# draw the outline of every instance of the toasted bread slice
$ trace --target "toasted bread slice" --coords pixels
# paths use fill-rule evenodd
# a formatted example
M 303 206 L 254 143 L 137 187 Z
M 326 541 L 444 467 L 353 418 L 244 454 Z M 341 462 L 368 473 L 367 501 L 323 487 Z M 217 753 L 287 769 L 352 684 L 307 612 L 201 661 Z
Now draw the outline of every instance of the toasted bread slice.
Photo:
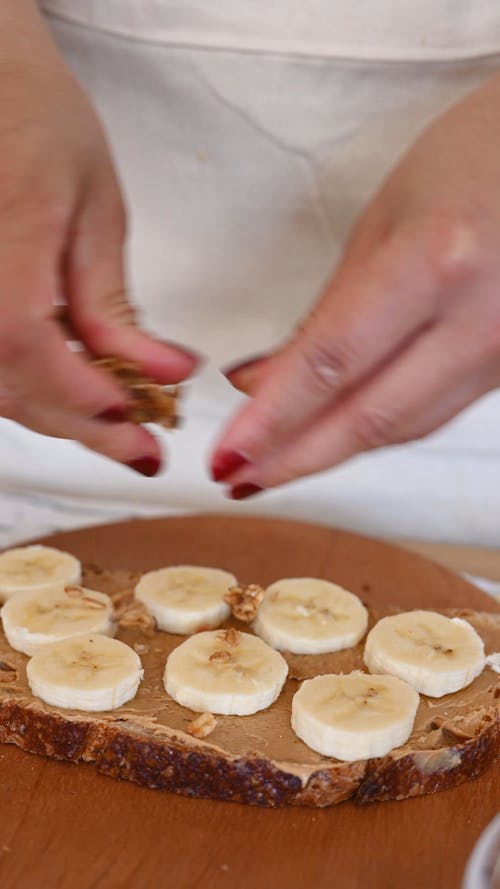
M 267 710 L 245 717 L 222 717 L 206 722 L 210 731 L 195 731 L 198 716 L 176 704 L 164 691 L 162 677 L 167 655 L 183 638 L 158 631 L 140 603 L 132 597 L 137 577 L 127 572 L 109 572 L 87 566 L 84 575 L 85 585 L 111 594 L 120 619 L 117 637 L 134 648 L 141 657 L 146 674 L 135 699 L 117 710 L 100 714 L 61 710 L 47 705 L 33 697 L 26 682 L 26 656 L 12 650 L 0 630 L 0 740 L 41 755 L 77 762 L 90 762 L 107 775 L 191 796 L 237 801 L 262 806 L 298 805 L 327 806 L 350 798 L 361 804 L 373 800 L 398 799 L 434 792 L 463 782 L 480 774 L 500 756 L 500 677 L 490 666 L 466 689 L 436 700 L 422 696 L 412 735 L 404 746 L 383 757 L 350 764 L 318 755 L 297 738 L 290 727 L 291 700 L 300 680 L 317 674 L 362 668 L 363 643 L 349 650 L 325 655 L 287 655 L 290 670 L 286 685 L 277 702 Z M 500 614 L 459 610 L 442 612 L 467 618 L 483 638 L 487 654 L 500 651 Z M 371 624 L 390 610 L 370 613 Z M 225 626 L 238 625 L 230 619 Z

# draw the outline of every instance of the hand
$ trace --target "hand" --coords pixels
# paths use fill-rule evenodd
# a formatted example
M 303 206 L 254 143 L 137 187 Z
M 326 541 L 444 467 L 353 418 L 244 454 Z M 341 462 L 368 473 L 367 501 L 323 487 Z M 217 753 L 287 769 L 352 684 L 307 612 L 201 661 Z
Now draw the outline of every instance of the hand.
M 419 438 L 440 426 L 481 395 L 500 385 L 500 75 L 496 77 L 441 116 L 425 131 L 383 185 L 358 222 L 339 268 L 321 299 L 293 339 L 267 357 L 245 364 L 227 374 L 233 384 L 253 396 L 226 428 L 212 459 L 214 479 L 227 482 L 235 499 L 328 468 L 366 450 Z
M 149 476 L 160 468 L 159 445 L 146 429 L 123 422 L 117 427 L 108 422 L 123 415 L 127 394 L 107 375 L 93 367 L 84 354 L 70 351 L 58 320 L 56 301 L 62 295 L 73 334 L 92 356 L 116 356 L 136 362 L 149 377 L 161 383 L 179 382 L 192 371 L 197 359 L 189 352 L 156 341 L 135 327 L 133 312 L 126 299 L 123 264 L 125 214 L 119 186 L 102 130 L 91 105 L 59 57 L 32 0 L 5 0 L 0 10 L 0 43 L 2 71 L 0 82 L 0 408 L 0 414 L 44 434 L 76 440 Z

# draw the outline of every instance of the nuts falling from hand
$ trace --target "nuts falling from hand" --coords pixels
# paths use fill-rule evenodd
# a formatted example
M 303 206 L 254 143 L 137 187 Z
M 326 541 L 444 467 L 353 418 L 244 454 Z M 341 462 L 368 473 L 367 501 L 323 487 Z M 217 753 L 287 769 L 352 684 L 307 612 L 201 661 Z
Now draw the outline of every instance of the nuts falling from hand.
M 258 608 L 264 598 L 264 591 L 262 587 L 256 584 L 251 584 L 247 586 L 238 585 L 230 588 L 224 597 L 224 601 L 230 606 L 233 616 L 242 622 L 249 623 L 255 618 Z

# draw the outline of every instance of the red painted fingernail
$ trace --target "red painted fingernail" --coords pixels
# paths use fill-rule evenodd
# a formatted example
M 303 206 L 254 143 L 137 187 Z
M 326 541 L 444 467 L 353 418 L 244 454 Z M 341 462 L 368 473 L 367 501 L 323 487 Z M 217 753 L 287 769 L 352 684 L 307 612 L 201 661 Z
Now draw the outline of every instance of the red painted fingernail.
M 229 494 L 230 499 L 237 500 L 245 499 L 261 492 L 264 490 L 261 486 L 251 483 L 243 483 L 232 488 Z
M 269 356 L 265 353 L 262 353 L 249 358 L 244 361 L 226 368 L 222 369 L 222 374 L 230 380 L 233 375 L 236 376 L 241 372 L 255 365 L 256 366 L 266 360 Z
M 97 415 L 96 419 L 112 423 L 126 422 L 127 418 L 127 407 L 120 405 L 115 405 L 106 409 Z
M 158 474 L 161 467 L 161 461 L 157 457 L 149 456 L 145 456 L 129 461 L 126 465 L 135 471 L 147 477 L 152 477 Z
M 229 450 L 225 451 L 223 449 L 214 459 L 212 465 L 212 476 L 215 482 L 220 482 L 228 478 L 228 476 L 249 462 L 242 454 L 236 451 Z

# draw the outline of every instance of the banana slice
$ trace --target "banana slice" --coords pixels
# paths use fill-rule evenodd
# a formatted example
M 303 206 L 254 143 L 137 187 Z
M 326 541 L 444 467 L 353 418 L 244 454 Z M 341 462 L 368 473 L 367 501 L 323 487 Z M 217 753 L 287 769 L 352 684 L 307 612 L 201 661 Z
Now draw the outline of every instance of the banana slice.
M 368 634 L 364 652 L 364 661 L 370 672 L 378 673 L 383 672 L 402 678 L 413 686 L 417 691 L 432 697 L 438 697 L 455 692 L 469 685 L 482 671 L 485 665 L 484 645 L 480 636 L 467 621 L 457 618 L 449 618 L 431 611 L 418 610 L 382 618 Z
M 19 593 L 9 599 L 4 605 L 1 611 L 2 624 L 7 640 L 12 648 L 31 656 L 48 644 L 73 636 L 89 633 L 113 635 L 115 630 L 113 606 L 110 597 L 105 594 L 78 586 L 68 586 L 64 588 L 53 588 L 41 593 L 37 591 Z
M 20 592 L 33 591 L 42 591 L 56 585 L 79 584 L 81 580 L 81 563 L 72 555 L 54 548 L 41 545 L 30 545 L 25 547 L 20 547 L 7 550 L 0 554 L 0 602 L 5 601 L 13 595 Z
M 27 679 L 33 695 L 53 706 L 76 710 L 95 711 L 114 710 L 134 697 L 143 675 L 141 661 L 136 652 L 122 642 L 102 635 L 86 634 L 76 637 L 69 638 L 45 647 L 32 657 L 27 666 Z
M 359 642 L 365 633 L 368 625 L 368 612 L 358 597 L 335 584 L 325 580 L 310 578 L 288 578 L 276 582 L 267 588 L 264 600 L 259 607 L 253 626 L 255 632 L 274 648 L 300 654 L 316 654 L 336 651 L 351 647 Z
M 168 658 L 164 675 L 165 690 L 177 703 L 194 711 L 230 715 L 248 715 L 269 707 L 279 696 L 288 672 L 288 665 L 282 656 L 257 637 L 231 629 L 224 631 L 209 631 L 196 634 L 177 647 Z
M 217 627 L 230 615 L 230 607 L 222 599 L 231 587 L 237 583 L 236 578 L 226 571 L 205 567 L 182 565 L 151 571 L 143 575 L 135 589 L 135 596 L 142 601 L 148 611 L 155 619 L 160 630 L 178 634 L 192 634 L 203 628 Z
M 419 694 L 405 682 L 393 676 L 365 674 L 359 670 L 346 674 L 333 674 L 321 675 L 303 682 L 293 698 L 291 723 L 295 734 L 311 748 L 323 755 L 350 762 L 384 755 L 405 742 L 411 734 L 419 702 Z

